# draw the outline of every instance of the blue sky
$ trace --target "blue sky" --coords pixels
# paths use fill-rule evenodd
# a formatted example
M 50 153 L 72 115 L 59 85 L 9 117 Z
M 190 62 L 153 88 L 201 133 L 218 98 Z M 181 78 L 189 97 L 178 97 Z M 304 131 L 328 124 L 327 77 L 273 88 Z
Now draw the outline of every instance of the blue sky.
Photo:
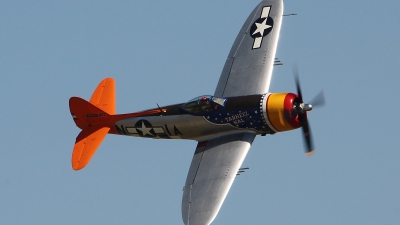
M 108 135 L 87 168 L 77 172 L 72 170 L 70 161 L 72 148 L 79 130 L 72 121 L 68 107 L 68 100 L 72 95 L 88 99 L 100 80 L 109 76 L 114 77 L 117 84 L 117 113 L 125 113 L 186 101 L 201 94 L 213 94 L 229 50 L 241 26 L 258 1 L 138 1 L 0 1 L 0 89 L 2 110 L 0 152 L 0 224 L 181 224 L 181 208 L 182 189 L 196 144 L 194 141 L 154 140 Z M 400 175 L 398 133 L 400 108 L 397 97 L 400 80 L 400 51 L 398 21 L 399 1 L 289 1 L 285 2 L 285 12 L 299 15 L 284 18 L 277 53 L 284 66 L 274 67 L 270 92 L 296 92 L 290 66 L 295 62 L 299 67 L 304 98 L 310 100 L 323 88 L 328 102 L 325 107 L 311 112 L 309 116 L 317 150 L 312 157 L 304 156 L 300 130 L 263 137 L 257 137 L 243 165 L 251 169 L 236 179 L 214 224 L 398 224 L 400 220 Z

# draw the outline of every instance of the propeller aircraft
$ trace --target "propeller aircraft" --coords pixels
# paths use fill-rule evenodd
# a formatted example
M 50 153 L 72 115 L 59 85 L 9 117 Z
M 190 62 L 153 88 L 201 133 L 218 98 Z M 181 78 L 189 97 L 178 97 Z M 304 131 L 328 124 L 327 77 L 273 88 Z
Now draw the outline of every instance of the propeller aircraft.
M 269 93 L 269 89 L 283 15 L 283 0 L 262 0 L 251 13 L 241 29 L 228 56 L 214 94 L 200 96 L 186 102 L 128 114 L 116 114 L 115 105 L 115 82 L 113 78 L 107 78 L 101 81 L 88 101 L 78 97 L 71 97 L 69 101 L 70 112 L 76 125 L 82 130 L 77 136 L 72 155 L 72 169 L 79 170 L 86 166 L 107 134 L 111 134 L 160 139 L 188 139 L 198 141 L 185 183 L 182 200 L 182 218 L 185 225 L 209 225 L 217 215 L 240 168 L 256 136 L 263 136 L 296 129 L 301 127 L 304 136 L 306 154 L 311 155 L 314 151 L 306 112 L 313 110 L 313 105 L 304 103 L 297 71 L 294 71 L 297 93 Z

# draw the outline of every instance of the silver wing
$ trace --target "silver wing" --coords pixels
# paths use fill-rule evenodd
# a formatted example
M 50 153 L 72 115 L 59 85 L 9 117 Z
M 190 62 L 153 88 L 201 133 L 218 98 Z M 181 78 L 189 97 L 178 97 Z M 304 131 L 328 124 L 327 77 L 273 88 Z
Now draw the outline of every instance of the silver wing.
M 225 64 L 214 95 L 220 97 L 243 96 L 241 95 L 262 94 L 268 92 L 272 75 L 272 70 L 281 26 L 283 10 L 283 0 L 264 0 L 255 8 L 246 21 L 240 31 L 232 47 Z
M 236 174 L 247 154 L 256 135 L 255 133 L 242 133 L 219 137 L 207 141 L 199 142 L 194 155 L 185 184 L 182 202 L 182 216 L 183 220 L 186 225 L 208 225 L 214 220 L 235 178 Z
M 269 89 L 272 73 L 273 64 L 282 20 L 283 0 L 264 0 L 256 7 L 245 22 L 236 39 L 228 56 L 214 95 L 220 97 L 226 97 L 266 93 Z M 199 142 L 190 167 L 184 189 L 182 204 L 182 217 L 185 225 L 207 225 L 213 221 L 219 210 L 250 147 L 256 135 L 252 133 L 239 133 L 241 134 L 228 135 L 214 138 L 204 142 Z

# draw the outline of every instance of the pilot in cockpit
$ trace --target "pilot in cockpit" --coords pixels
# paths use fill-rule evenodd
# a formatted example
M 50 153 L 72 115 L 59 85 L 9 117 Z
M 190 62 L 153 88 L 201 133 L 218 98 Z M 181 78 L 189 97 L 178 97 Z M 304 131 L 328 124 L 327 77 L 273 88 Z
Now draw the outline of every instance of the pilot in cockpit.
M 198 104 L 203 110 L 208 111 L 210 107 L 209 97 L 208 99 L 206 96 L 201 96 L 203 97 L 199 99 Z
M 191 114 L 196 115 L 202 115 L 215 110 L 219 110 L 223 108 L 225 104 L 226 99 L 222 98 L 219 98 L 211 96 L 204 95 L 193 99 L 181 106 L 181 109 Z

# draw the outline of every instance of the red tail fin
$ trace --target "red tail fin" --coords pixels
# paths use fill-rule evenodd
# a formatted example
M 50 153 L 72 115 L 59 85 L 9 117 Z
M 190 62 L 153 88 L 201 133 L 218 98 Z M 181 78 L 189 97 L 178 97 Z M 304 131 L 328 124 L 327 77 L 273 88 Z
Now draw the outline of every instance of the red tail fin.
M 70 110 L 72 116 L 77 126 L 82 129 L 76 140 L 72 155 L 72 166 L 75 171 L 83 168 L 87 165 L 101 143 L 110 129 L 110 127 L 105 127 L 104 122 L 108 119 L 110 115 L 115 114 L 115 81 L 111 78 L 107 78 L 100 82 L 100 83 L 95 90 L 89 102 L 78 97 L 72 97 L 69 102 Z
M 93 125 L 96 124 L 103 122 L 109 114 L 97 107 L 83 99 L 78 97 L 71 97 L 69 101 L 69 105 L 71 114 L 74 120 L 74 121 L 79 128 L 84 129 Z

